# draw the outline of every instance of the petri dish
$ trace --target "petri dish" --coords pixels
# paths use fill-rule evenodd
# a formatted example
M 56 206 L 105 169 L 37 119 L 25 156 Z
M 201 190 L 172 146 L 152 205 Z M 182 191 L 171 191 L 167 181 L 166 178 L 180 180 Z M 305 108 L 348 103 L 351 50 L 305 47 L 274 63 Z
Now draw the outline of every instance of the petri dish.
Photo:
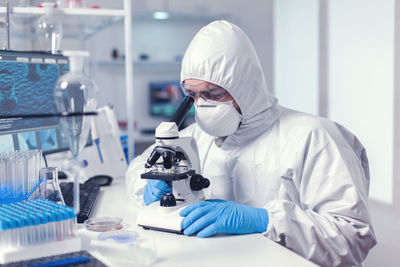
M 122 228 L 123 228 L 122 219 L 117 217 L 99 217 L 95 218 L 91 218 L 85 221 L 84 224 L 86 229 L 91 231 L 102 232 L 110 231 L 114 230 L 118 230 Z
M 134 231 L 124 230 L 120 230 L 118 231 L 114 231 L 106 233 L 103 233 L 98 236 L 98 239 L 104 241 L 112 241 L 116 243 L 121 243 L 125 244 L 130 243 L 137 243 L 138 241 L 139 235 L 138 233 Z

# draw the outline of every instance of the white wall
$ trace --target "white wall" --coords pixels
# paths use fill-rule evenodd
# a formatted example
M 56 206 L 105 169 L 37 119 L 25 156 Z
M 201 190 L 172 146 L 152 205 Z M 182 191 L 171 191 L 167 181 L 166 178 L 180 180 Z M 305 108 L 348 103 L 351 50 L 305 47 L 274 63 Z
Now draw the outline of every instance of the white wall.
M 330 1 L 329 10 L 329 65 L 329 108 L 328 113 L 330 118 L 341 123 L 355 133 L 366 147 L 370 163 L 371 176 L 370 197 L 391 204 L 393 196 L 393 115 L 393 99 L 394 93 L 393 84 L 394 78 L 393 74 L 394 60 L 394 0 L 336 0 Z
M 275 24 L 275 77 L 276 91 L 280 102 L 300 110 L 306 110 L 304 100 L 297 102 L 301 98 L 297 89 L 308 84 L 313 85 L 305 90 L 305 95 L 310 98 L 311 112 L 316 111 L 318 104 L 327 104 L 318 111 L 345 126 L 357 135 L 366 148 L 370 163 L 371 178 L 370 189 L 370 213 L 378 242 L 377 246 L 371 250 L 365 262 L 365 266 L 395 266 L 399 259 L 398 249 L 399 237 L 398 219 L 400 215 L 399 202 L 399 188 L 394 186 L 394 180 L 399 185 L 400 179 L 393 174 L 395 169 L 399 175 L 400 167 L 394 164 L 394 159 L 399 159 L 399 138 L 393 134 L 399 132 L 400 126 L 398 119 L 400 108 L 394 98 L 399 96 L 399 73 L 393 72 L 399 68 L 399 48 L 395 46 L 394 36 L 397 36 L 397 46 L 400 39 L 400 27 L 394 28 L 399 19 L 395 23 L 395 6 L 400 15 L 400 3 L 393 0 L 339 0 L 299 1 L 277 0 L 275 4 L 276 15 Z M 302 75 L 298 80 L 298 87 L 293 78 L 299 75 L 299 68 Z M 319 88 L 315 88 L 315 79 L 319 80 Z M 319 69 L 315 68 L 315 60 L 319 61 Z M 319 47 L 317 47 L 315 38 L 319 38 Z M 314 63 L 307 67 L 308 60 Z M 397 53 L 397 60 L 395 63 L 395 48 Z M 319 28 L 317 37 L 315 27 Z M 317 102 L 319 93 L 321 103 Z M 319 8 L 320 15 L 315 15 Z
M 319 96 L 318 87 L 318 47 L 319 43 L 318 24 L 318 0 L 312 0 L 308 1 L 300 0 L 280 0 L 275 2 L 274 13 L 275 18 L 274 23 L 274 72 L 275 76 L 274 81 L 274 86 L 275 92 L 280 104 L 297 110 L 314 114 L 318 114 L 318 100 Z
M 327 17 L 320 19 L 319 14 L 320 1 L 280 0 L 275 2 L 275 43 L 274 52 L 275 92 L 281 104 L 302 111 L 318 115 L 320 97 L 327 92 L 326 101 L 327 106 L 322 114 L 343 125 L 356 134 L 366 147 L 370 162 L 371 176 L 370 197 L 388 203 L 392 203 L 393 175 L 393 111 L 394 19 L 394 0 L 341 0 L 327 1 Z M 327 59 L 327 66 L 319 65 L 321 52 Z M 320 51 L 320 38 L 327 42 L 327 50 Z M 318 83 L 324 74 L 327 82 L 326 89 Z M 320 27 L 326 27 L 327 32 L 319 35 Z M 325 20 L 328 26 L 319 23 Z

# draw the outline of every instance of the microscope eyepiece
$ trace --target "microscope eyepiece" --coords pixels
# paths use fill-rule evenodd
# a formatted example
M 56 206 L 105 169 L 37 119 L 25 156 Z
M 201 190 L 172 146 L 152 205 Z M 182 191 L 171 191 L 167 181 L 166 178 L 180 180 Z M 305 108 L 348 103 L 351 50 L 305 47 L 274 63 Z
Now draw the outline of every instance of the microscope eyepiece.
M 194 100 L 192 97 L 188 96 L 186 96 L 186 97 L 182 102 L 174 114 L 170 121 L 171 122 L 175 122 L 178 127 L 180 126 L 186 117 L 187 114 L 191 108 L 194 102 Z

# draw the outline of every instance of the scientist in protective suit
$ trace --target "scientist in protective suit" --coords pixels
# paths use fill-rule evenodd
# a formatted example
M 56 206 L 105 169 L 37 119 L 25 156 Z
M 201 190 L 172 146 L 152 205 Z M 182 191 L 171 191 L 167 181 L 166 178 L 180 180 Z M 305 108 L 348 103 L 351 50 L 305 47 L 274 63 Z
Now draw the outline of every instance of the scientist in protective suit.
M 206 237 L 219 233 L 231 233 L 236 234 L 259 233 L 283 245 L 315 263 L 326 266 L 348 265 L 360 265 L 376 242 L 367 205 L 370 178 L 367 155 L 364 148 L 355 136 L 342 126 L 327 119 L 295 111 L 278 105 L 277 99 L 268 91 L 262 69 L 254 48 L 246 34 L 237 26 L 225 21 L 214 21 L 200 30 L 189 45 L 182 62 L 181 80 L 184 93 L 195 98 L 196 122 L 180 132 L 180 136 L 193 136 L 197 142 L 203 176 L 210 179 L 210 187 L 204 190 L 207 201 L 198 202 L 187 207 L 179 214 L 184 217 L 182 224 L 184 234 Z M 159 200 L 162 194 L 172 190 L 163 180 L 142 180 L 139 175 L 144 172 L 144 164 L 153 147 L 151 147 L 133 160 L 126 175 L 128 192 L 138 205 L 144 206 Z

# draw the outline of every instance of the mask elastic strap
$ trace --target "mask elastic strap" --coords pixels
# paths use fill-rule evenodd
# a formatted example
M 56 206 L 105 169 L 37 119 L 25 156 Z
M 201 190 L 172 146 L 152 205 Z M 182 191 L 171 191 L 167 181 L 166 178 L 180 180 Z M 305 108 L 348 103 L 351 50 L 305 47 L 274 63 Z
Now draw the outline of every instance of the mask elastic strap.
M 234 99 L 233 99 L 223 102 L 212 100 L 208 100 L 201 98 L 200 98 L 196 101 L 195 105 L 198 107 L 215 107 L 219 105 L 233 105 L 233 103 Z M 199 106 L 198 101 L 201 99 L 204 103 L 205 104 L 200 104 Z

